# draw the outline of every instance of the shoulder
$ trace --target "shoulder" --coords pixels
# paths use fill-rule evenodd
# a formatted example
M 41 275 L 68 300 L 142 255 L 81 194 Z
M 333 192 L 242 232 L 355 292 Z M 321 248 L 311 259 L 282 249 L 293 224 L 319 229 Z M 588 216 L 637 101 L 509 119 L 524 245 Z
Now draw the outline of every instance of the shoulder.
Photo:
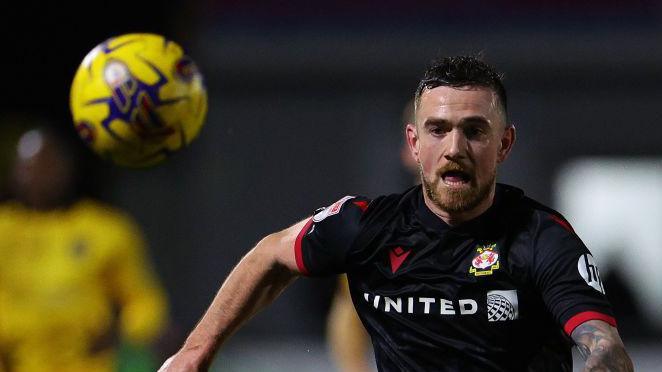
M 533 236 L 538 236 L 541 234 L 549 234 L 561 237 L 575 234 L 574 230 L 569 222 L 561 213 L 546 205 L 525 195 L 521 189 L 513 186 L 502 184 L 498 184 L 498 191 L 504 201 L 504 208 L 511 217 L 511 222 L 521 228 L 526 230 Z
M 359 223 L 369 220 L 383 219 L 397 211 L 401 211 L 403 206 L 411 205 L 411 201 L 415 200 L 416 192 L 420 186 L 409 189 L 402 193 L 383 195 L 374 198 L 358 195 L 346 195 L 330 205 L 316 210 L 312 218 L 312 222 L 316 224 L 323 222 L 327 224 L 341 221 Z
M 368 207 L 371 200 L 365 196 L 346 195 L 330 205 L 326 207 L 317 208 L 312 218 L 313 223 L 319 223 L 326 220 L 330 217 L 337 215 L 343 216 L 348 214 L 363 213 Z M 330 219 L 335 221 L 335 218 Z
M 29 213 L 21 204 L 14 201 L 7 201 L 0 204 L 0 233 L 5 234 L 13 234 L 10 236 L 15 236 L 17 228 L 19 228 L 28 224 L 30 220 Z
M 548 206 L 525 195 L 522 190 L 506 185 L 499 185 L 500 191 L 505 201 L 502 208 L 505 212 L 508 220 L 508 225 L 515 243 L 513 247 L 534 266 L 538 263 L 550 262 L 563 255 L 580 255 L 588 251 L 566 218 L 559 212 Z
M 312 275 L 321 275 L 346 272 L 348 265 L 348 256 L 365 246 L 364 242 L 380 230 L 390 221 L 394 211 L 402 197 L 395 195 L 382 196 L 372 199 L 362 196 L 353 196 L 349 195 L 342 198 L 325 208 L 320 208 L 305 224 L 298 233 L 294 244 L 296 261 L 300 271 Z
M 577 234 L 568 220 L 559 212 L 531 198 L 522 195 L 517 207 L 520 216 L 523 240 L 534 271 L 543 272 L 572 263 L 576 263 L 579 258 L 590 256 L 590 252 Z
M 368 220 L 387 219 L 392 216 L 401 213 L 413 210 L 421 192 L 421 186 L 417 185 L 410 188 L 401 193 L 396 193 L 380 196 L 372 200 L 369 204 L 365 212 L 365 219 Z
M 528 227 L 533 234 L 538 239 L 549 240 L 578 239 L 576 233 L 568 220 L 559 212 L 530 198 L 526 197 L 524 202 L 531 211 L 531 216 Z
M 4 202 L 0 204 L 0 218 L 10 218 L 16 216 L 21 215 L 25 213 L 25 208 L 19 203 L 13 200 L 9 200 Z

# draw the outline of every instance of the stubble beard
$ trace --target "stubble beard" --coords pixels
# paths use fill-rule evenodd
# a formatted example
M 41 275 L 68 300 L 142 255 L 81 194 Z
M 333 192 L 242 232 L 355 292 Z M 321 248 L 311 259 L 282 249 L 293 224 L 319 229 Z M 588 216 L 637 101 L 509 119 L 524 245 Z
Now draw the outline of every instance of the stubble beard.
M 441 172 L 438 172 L 434 181 L 428 180 L 425 176 L 421 165 L 419 163 L 419 172 L 426 194 L 431 202 L 444 211 L 448 213 L 455 214 L 470 211 L 477 207 L 482 202 L 489 197 L 492 187 L 495 183 L 496 179 L 496 168 L 492 173 L 488 181 L 482 184 L 477 184 L 475 179 L 471 179 L 469 188 L 454 189 L 445 187 L 442 184 Z

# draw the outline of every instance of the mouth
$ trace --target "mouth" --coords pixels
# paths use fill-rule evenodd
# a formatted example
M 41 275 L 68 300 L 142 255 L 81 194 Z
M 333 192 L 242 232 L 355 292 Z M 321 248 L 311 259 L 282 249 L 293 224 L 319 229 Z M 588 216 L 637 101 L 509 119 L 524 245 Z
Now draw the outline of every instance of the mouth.
M 463 186 L 469 184 L 471 180 L 471 176 L 468 173 L 461 170 L 450 170 L 442 173 L 441 178 L 444 184 L 448 186 L 454 187 Z

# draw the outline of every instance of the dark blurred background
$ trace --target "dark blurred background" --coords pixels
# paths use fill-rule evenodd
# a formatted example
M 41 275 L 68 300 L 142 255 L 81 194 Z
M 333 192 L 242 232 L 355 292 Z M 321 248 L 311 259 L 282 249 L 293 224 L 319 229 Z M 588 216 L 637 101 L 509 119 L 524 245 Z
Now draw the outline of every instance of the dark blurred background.
M 4 119 L 20 114 L 43 120 L 71 138 L 75 137 L 68 109 L 69 86 L 78 65 L 87 52 L 106 38 L 130 32 L 158 32 L 183 45 L 205 74 L 209 97 L 208 119 L 197 141 L 166 163 L 148 170 L 124 170 L 102 162 L 77 141 L 85 169 L 84 192 L 128 210 L 145 229 L 154 263 L 170 295 L 173 317 L 182 337 L 198 320 L 225 276 L 242 255 L 265 234 L 284 227 L 347 194 L 375 195 L 400 191 L 412 182 L 399 163 L 403 106 L 412 96 L 421 74 L 431 57 L 461 53 L 480 54 L 504 73 L 511 118 L 519 133 L 514 152 L 501 171 L 500 181 L 519 185 L 532 197 L 555 206 L 555 180 L 564 164 L 580 156 L 662 158 L 662 2 L 652 0 L 566 1 L 356 1 L 197 1 L 157 2 L 101 1 L 78 6 L 30 3 L 3 5 L 1 31 L 2 65 L 1 114 Z M 335 279 L 298 280 L 271 308 L 248 324 L 230 344 L 227 358 L 238 370 L 251 363 L 237 360 L 257 345 L 270 345 L 301 360 L 326 361 L 323 340 L 324 321 Z M 631 326 L 621 328 L 626 343 L 645 343 L 662 351 L 660 332 L 641 312 L 636 290 L 627 282 L 629 273 L 603 267 L 607 292 L 613 296 L 618 316 Z M 284 358 L 270 368 L 285 371 L 288 361 Z

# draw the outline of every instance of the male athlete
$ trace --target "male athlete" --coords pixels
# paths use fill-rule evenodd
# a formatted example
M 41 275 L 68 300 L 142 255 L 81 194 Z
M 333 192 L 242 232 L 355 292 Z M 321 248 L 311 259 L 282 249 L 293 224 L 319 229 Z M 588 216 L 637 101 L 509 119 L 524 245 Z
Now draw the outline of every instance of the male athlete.
M 631 371 L 633 367 L 620 338 L 592 256 L 562 215 L 524 196 L 522 190 L 495 182 L 497 166 L 507 158 L 515 141 L 515 128 L 508 124 L 506 93 L 499 76 L 491 67 L 473 57 L 451 57 L 434 63 L 426 72 L 415 94 L 415 123 L 407 124 L 406 137 L 412 155 L 418 164 L 422 184 L 399 194 L 370 199 L 348 196 L 287 229 L 264 237 L 241 261 L 228 277 L 207 311 L 180 350 L 163 365 L 162 371 L 193 371 L 207 368 L 217 350 L 240 325 L 272 300 L 299 275 L 323 275 L 347 272 L 352 299 L 360 317 L 372 339 L 379 371 L 570 371 L 572 341 L 586 359 L 585 371 Z

